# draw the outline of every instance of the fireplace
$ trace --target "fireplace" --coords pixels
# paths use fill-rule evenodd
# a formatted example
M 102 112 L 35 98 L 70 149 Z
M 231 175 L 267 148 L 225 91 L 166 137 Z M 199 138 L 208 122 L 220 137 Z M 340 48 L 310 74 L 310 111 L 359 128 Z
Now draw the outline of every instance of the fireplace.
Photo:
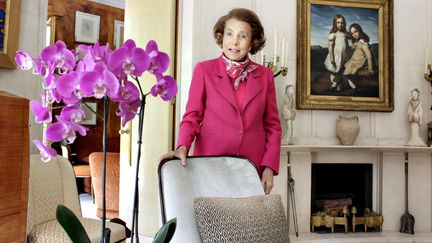
M 312 201 L 312 189 L 316 195 L 317 190 L 316 175 L 312 176 L 312 168 L 318 165 L 344 167 L 348 165 L 369 167 L 367 174 L 368 180 L 363 186 L 369 184 L 368 189 L 364 196 L 365 204 L 369 206 L 371 210 L 384 216 L 385 221 L 382 226 L 382 231 L 400 231 L 400 217 L 404 214 L 405 206 L 404 151 L 409 151 L 409 209 L 411 214 L 415 216 L 417 232 L 431 232 L 432 224 L 432 186 L 432 177 L 431 148 L 397 147 L 335 146 L 310 146 L 306 147 L 298 146 L 287 146 L 282 148 L 280 174 L 275 177 L 275 186 L 272 193 L 279 193 L 282 197 L 289 221 L 289 233 L 295 233 L 294 213 L 297 217 L 298 233 L 311 233 Z M 345 169 L 335 174 L 331 180 L 326 180 L 322 183 L 329 181 L 334 181 L 346 184 L 359 180 L 354 178 L 354 174 Z M 295 200 L 295 213 L 289 196 L 287 185 L 287 178 L 288 170 L 282 168 L 290 168 L 295 182 L 294 190 Z M 356 205 L 358 217 L 362 216 L 365 211 Z M 363 231 L 360 226 L 355 232 Z M 326 186 L 327 189 L 333 186 Z M 352 204 L 358 204 L 357 201 Z
M 352 206 L 356 206 L 359 215 L 363 214 L 365 208 L 372 208 L 373 191 L 372 193 L 373 175 L 373 164 L 327 164 L 321 163 L 323 164 L 312 164 L 311 181 L 311 215 L 319 211 L 327 211 L 334 216 L 341 216 L 341 211 L 344 205 L 347 205 L 350 210 Z

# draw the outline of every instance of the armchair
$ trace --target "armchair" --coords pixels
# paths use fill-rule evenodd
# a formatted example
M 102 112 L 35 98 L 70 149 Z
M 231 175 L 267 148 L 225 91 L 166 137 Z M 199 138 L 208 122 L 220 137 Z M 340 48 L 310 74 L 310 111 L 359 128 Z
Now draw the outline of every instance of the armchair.
M 120 153 L 110 152 L 106 152 L 106 186 L 105 190 L 106 202 L 106 217 L 110 219 L 118 217 L 119 213 L 119 195 L 120 157 Z M 89 155 L 90 167 L 92 179 L 92 183 L 95 196 L 95 200 L 97 208 L 97 215 L 100 219 L 102 216 L 102 172 L 103 152 L 94 152 Z
M 163 161 L 158 167 L 159 189 L 162 218 L 163 223 L 177 216 L 177 229 L 171 242 L 186 242 L 190 243 L 209 242 L 227 242 L 225 236 L 229 233 L 235 236 L 228 242 L 289 242 L 286 217 L 279 195 L 265 196 L 261 181 L 253 164 L 247 159 L 225 156 L 227 157 L 188 157 L 186 167 L 181 166 L 179 159 Z M 254 237 L 257 231 L 265 238 L 260 240 Z M 227 229 L 232 231 L 226 234 L 217 229 Z M 225 227 L 229 225 L 235 225 L 239 227 Z M 244 219 L 251 219 L 245 224 Z M 276 240 L 275 235 L 282 236 Z M 210 237 L 206 237 L 212 234 L 217 237 Z M 243 239 L 238 241 L 239 234 Z M 230 223 L 228 218 L 234 219 Z
M 66 159 L 60 156 L 53 158 L 47 163 L 42 162 L 39 155 L 31 155 L 30 159 L 29 188 L 27 226 L 27 239 L 29 243 L 36 242 L 51 242 L 62 243 L 70 242 L 66 233 L 56 219 L 56 208 L 58 204 L 62 204 L 71 209 L 80 220 L 84 227 L 91 241 L 95 243 L 100 243 L 101 221 L 96 219 L 83 218 L 81 212 L 74 172 L 70 162 Z M 107 222 L 107 227 L 111 229 L 111 242 L 122 242 L 126 237 L 125 227 L 119 224 Z

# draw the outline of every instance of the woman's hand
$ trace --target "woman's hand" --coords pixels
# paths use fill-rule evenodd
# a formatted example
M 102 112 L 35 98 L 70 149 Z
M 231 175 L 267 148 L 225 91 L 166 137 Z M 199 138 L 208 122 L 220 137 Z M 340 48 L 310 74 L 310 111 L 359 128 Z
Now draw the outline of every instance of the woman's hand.
M 261 178 L 262 183 L 265 193 L 265 194 L 269 194 L 271 191 L 273 187 L 273 179 L 274 173 L 272 169 L 268 167 L 265 167 L 265 168 L 262 175 L 262 180 Z
M 159 162 L 163 161 L 162 160 L 174 158 L 175 157 L 180 159 L 183 166 L 186 166 L 187 162 L 186 163 L 187 150 L 185 146 L 180 146 L 179 148 L 174 151 L 169 152 L 165 154 L 160 157 Z

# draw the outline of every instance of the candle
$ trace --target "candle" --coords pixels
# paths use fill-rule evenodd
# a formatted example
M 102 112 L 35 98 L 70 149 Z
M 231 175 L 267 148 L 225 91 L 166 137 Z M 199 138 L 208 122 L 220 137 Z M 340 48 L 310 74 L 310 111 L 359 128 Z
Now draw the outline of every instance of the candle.
M 288 67 L 288 58 L 289 60 L 288 55 L 288 41 L 286 41 L 286 49 L 285 54 L 286 52 L 286 58 L 285 62 Z
M 286 38 L 282 37 L 282 41 L 281 46 L 282 44 L 281 49 L 281 67 L 284 67 L 285 51 L 285 39 Z
M 428 68 L 429 60 L 429 46 L 426 47 L 425 58 L 425 72 L 423 73 L 428 74 L 429 72 Z
M 273 65 L 276 66 L 277 56 L 277 31 L 275 28 L 274 33 L 274 61 Z
M 264 54 L 262 49 L 260 52 L 260 56 L 261 62 L 259 62 L 263 65 L 265 65 L 264 60 Z

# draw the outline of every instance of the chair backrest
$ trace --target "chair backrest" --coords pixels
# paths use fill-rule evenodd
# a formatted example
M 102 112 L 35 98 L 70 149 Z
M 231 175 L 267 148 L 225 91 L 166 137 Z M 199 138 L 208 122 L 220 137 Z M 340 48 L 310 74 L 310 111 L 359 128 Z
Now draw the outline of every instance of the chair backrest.
M 106 217 L 111 219 L 119 217 L 119 199 L 120 167 L 120 154 L 113 152 L 106 152 L 106 182 L 105 186 L 106 206 Z M 97 209 L 97 216 L 102 218 L 102 172 L 103 152 L 92 152 L 89 156 L 90 167 L 93 187 Z
M 63 204 L 74 212 L 78 218 L 82 217 L 80 205 L 74 172 L 70 162 L 66 159 L 64 157 L 58 156 L 45 163 L 41 161 L 40 155 L 30 155 L 29 182 L 29 191 L 27 231 L 31 231 L 36 225 L 56 219 L 56 209 L 58 204 Z
M 159 165 L 158 171 L 162 214 L 162 219 L 164 223 L 168 220 L 177 217 L 177 229 L 171 242 L 180 242 L 197 243 L 201 242 L 197 228 L 195 219 L 194 206 L 194 199 L 199 196 L 208 197 L 228 197 L 237 198 L 261 195 L 265 195 L 260 179 L 254 166 L 249 160 L 236 157 L 189 157 L 187 160 L 187 167 L 180 166 L 180 160 L 176 159 L 165 161 Z

